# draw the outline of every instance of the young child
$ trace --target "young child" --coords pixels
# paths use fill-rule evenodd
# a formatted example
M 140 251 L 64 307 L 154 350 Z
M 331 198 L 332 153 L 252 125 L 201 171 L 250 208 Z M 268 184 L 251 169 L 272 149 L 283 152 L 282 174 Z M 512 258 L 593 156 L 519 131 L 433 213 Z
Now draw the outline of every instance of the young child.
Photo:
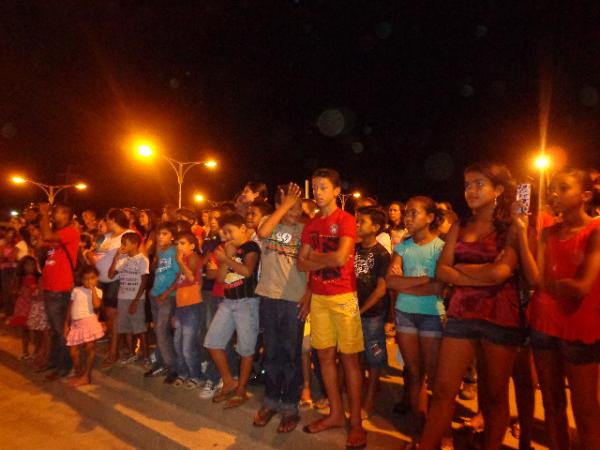
M 175 351 L 171 323 L 175 308 L 175 291 L 170 289 L 176 281 L 180 269 L 176 259 L 177 248 L 174 244 L 175 236 L 175 225 L 170 222 L 163 222 L 156 228 L 157 252 L 153 266 L 154 274 L 154 282 L 150 294 L 150 302 L 157 345 L 156 356 L 156 363 L 144 376 L 149 377 L 154 377 L 162 375 L 172 378 L 176 377 L 175 358 Z
M 310 307 L 312 347 L 317 350 L 325 386 L 330 404 L 330 413 L 328 417 L 316 421 L 305 427 L 304 432 L 318 433 L 331 428 L 344 427 L 346 420 L 338 379 L 336 360 L 338 352 L 343 365 L 347 390 L 350 402 L 350 427 L 347 440 L 347 448 L 362 448 L 366 446 L 367 436 L 362 426 L 361 411 L 361 394 L 362 380 L 358 354 L 365 349 L 356 290 L 356 279 L 354 269 L 354 258 L 356 235 L 356 223 L 354 217 L 338 208 L 336 201 L 340 194 L 341 184 L 340 174 L 331 169 L 319 169 L 312 176 L 313 193 L 320 211 L 318 216 L 306 225 L 302 237 L 302 246 L 298 261 L 298 269 L 309 273 L 309 285 L 312 295 L 310 302 L 303 303 L 301 309 Z
M 224 284 L 224 298 L 219 305 L 217 312 L 207 333 L 204 344 L 210 353 L 222 378 L 223 386 L 219 394 L 213 397 L 213 403 L 226 402 L 224 406 L 227 409 L 239 406 L 247 401 L 246 385 L 250 377 L 258 332 L 259 318 L 259 300 L 255 294 L 257 279 L 257 269 L 261 250 L 255 242 L 248 240 L 245 219 L 240 214 L 231 214 L 223 217 L 220 222 L 225 240 L 224 249 L 216 248 L 214 255 L 220 265 L 217 271 L 217 281 Z M 225 348 L 235 330 L 237 334 L 237 344 L 236 349 L 241 358 L 239 381 L 233 379 L 226 355 Z
M 176 368 L 177 376 L 171 384 L 176 387 L 183 386 L 190 391 L 203 386 L 205 381 L 201 369 L 198 335 L 201 321 L 205 321 L 204 310 L 201 305 L 202 261 L 196 250 L 197 246 L 196 237 L 190 232 L 182 232 L 177 237 L 177 249 L 176 258 L 180 271 L 178 278 L 173 288 L 176 290 L 176 305 L 174 317 L 174 324 L 175 330 L 174 343 L 176 355 Z M 171 378 L 169 376 L 164 382 L 170 384 Z
M 265 395 L 262 407 L 257 412 L 254 419 L 254 426 L 264 427 L 277 412 L 281 412 L 281 421 L 277 431 L 288 433 L 295 429 L 300 420 L 298 408 L 302 386 L 302 368 L 301 359 L 304 323 L 304 317 L 298 317 L 298 304 L 305 293 L 307 284 L 305 273 L 298 271 L 296 263 L 304 224 L 299 221 L 302 212 L 301 205 L 301 189 L 292 182 L 277 194 L 277 208 L 273 214 L 264 218 L 256 232 L 261 242 L 261 256 L 262 276 L 256 289 L 256 294 L 261 296 L 260 324 L 263 331 L 264 345 Z
M 582 449 L 600 448 L 600 396 L 598 380 L 600 369 L 600 220 L 591 218 L 586 211 L 593 194 L 592 182 L 586 170 L 566 169 L 556 174 L 550 182 L 550 203 L 555 213 L 561 216 L 560 222 L 542 231 L 540 247 L 536 253 L 528 237 L 528 216 L 519 212 L 519 204 L 513 205 L 513 221 L 519 244 L 519 253 L 523 272 L 528 282 L 537 289 L 529 304 L 528 314 L 531 330 L 531 343 L 541 388 L 545 413 L 546 429 L 551 448 L 569 449 L 569 429 L 566 411 L 565 372 L 570 386 L 572 406 Z
M 391 258 L 389 253 L 383 245 L 377 241 L 377 237 L 385 227 L 386 215 L 382 210 L 376 207 L 364 207 L 357 210 L 357 234 L 360 241 L 356 246 L 354 264 L 357 282 L 357 291 L 364 339 L 365 355 L 368 368 L 368 380 L 366 392 L 363 401 L 363 417 L 367 418 L 374 412 L 376 395 L 379 385 L 379 378 L 383 369 L 387 368 L 387 358 L 385 328 L 387 290 L 385 278 L 387 273 Z
M 443 214 L 430 197 L 417 196 L 412 198 L 407 202 L 404 219 L 408 231 L 411 236 L 395 247 L 391 267 L 387 278 L 389 286 L 398 293 L 395 310 L 397 338 L 407 374 L 407 384 L 413 421 L 413 444 L 419 442 L 426 417 L 428 400 L 426 377 L 431 385 L 434 379 L 438 354 L 442 335 L 442 316 L 445 312 L 441 296 L 443 284 L 435 280 L 436 266 L 444 244 L 437 234 L 437 229 L 443 218 Z
M 102 292 L 98 287 L 98 270 L 93 266 L 89 265 L 84 267 L 80 272 L 81 280 L 81 286 L 76 287 L 71 294 L 71 303 L 67 313 L 67 321 L 65 327 L 66 344 L 70 347 L 70 352 L 74 367 L 74 375 L 67 380 L 68 384 L 74 387 L 85 385 L 91 383 L 91 372 L 95 359 L 95 341 L 103 336 L 104 332 L 95 312 L 101 307 Z M 83 364 L 82 351 L 86 352 L 84 367 Z
M 256 240 L 256 233 L 258 229 L 259 225 L 264 217 L 269 215 L 273 212 L 273 208 L 270 204 L 263 200 L 254 200 L 248 207 L 248 212 L 246 215 L 246 225 L 252 234 L 251 239 Z
M 37 268 L 37 262 L 32 256 L 25 256 L 19 262 L 17 266 L 16 278 L 17 288 L 17 299 L 15 303 L 14 311 L 9 323 L 10 326 L 21 328 L 22 348 L 23 350 L 21 358 L 23 360 L 30 359 L 29 346 L 32 332 L 29 328 L 27 324 L 33 303 L 39 294 L 38 283 L 40 274 Z M 45 330 L 47 330 L 47 321 Z
M 132 335 L 140 339 L 143 362 L 148 360 L 148 352 L 146 338 L 146 328 L 144 304 L 144 296 L 149 274 L 149 262 L 146 256 L 140 252 L 141 237 L 136 233 L 132 232 L 125 232 L 121 238 L 121 246 L 115 255 L 108 274 L 112 280 L 118 273 L 119 277 L 119 286 L 117 308 L 117 334 L 126 336 L 129 353 L 120 360 L 120 364 L 127 364 L 136 360 L 134 340 Z

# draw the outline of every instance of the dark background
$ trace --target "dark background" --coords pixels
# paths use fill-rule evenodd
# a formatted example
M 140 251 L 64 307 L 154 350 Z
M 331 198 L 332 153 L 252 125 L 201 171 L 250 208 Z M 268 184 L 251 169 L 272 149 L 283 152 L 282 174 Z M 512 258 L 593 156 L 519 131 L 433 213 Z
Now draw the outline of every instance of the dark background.
M 196 190 L 215 200 L 229 199 L 248 180 L 265 180 L 272 190 L 276 184 L 292 179 L 301 182 L 318 166 L 329 165 L 341 170 L 347 191 L 358 189 L 383 201 L 422 192 L 460 204 L 462 168 L 476 159 L 491 158 L 506 162 L 519 178 L 535 174 L 530 162 L 540 145 L 540 120 L 548 119 L 547 146 L 562 148 L 570 165 L 598 166 L 600 129 L 600 2 L 518 1 L 435 2 L 290 0 L 146 1 L 64 1 L 3 1 L 0 7 L 0 147 L 2 180 L 16 172 L 50 184 L 84 180 L 91 186 L 87 192 L 68 194 L 77 207 L 141 206 L 157 208 L 176 199 L 175 175 L 163 160 L 148 164 L 131 157 L 133 136 L 152 137 L 166 154 L 186 161 L 215 156 L 221 165 L 214 173 L 202 168 L 193 169 L 184 188 L 184 203 L 189 203 Z M 0 182 L 0 200 L 3 211 L 43 197 L 35 188 Z M 344 119 L 335 130 L 336 116 Z

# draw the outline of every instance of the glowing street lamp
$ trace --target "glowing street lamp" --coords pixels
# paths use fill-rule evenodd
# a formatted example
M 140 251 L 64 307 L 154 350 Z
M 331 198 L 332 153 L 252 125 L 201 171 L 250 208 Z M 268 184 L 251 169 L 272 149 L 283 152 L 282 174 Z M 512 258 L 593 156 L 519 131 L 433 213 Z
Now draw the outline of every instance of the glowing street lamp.
M 68 188 L 74 188 L 78 190 L 83 190 L 87 189 L 87 185 L 83 183 L 70 184 L 58 185 L 50 185 L 41 183 L 25 178 L 21 176 L 11 176 L 11 182 L 15 184 L 22 184 L 29 183 L 34 185 L 42 189 L 47 196 L 49 204 L 53 204 L 55 200 L 57 194 L 61 191 Z
M 151 144 L 146 143 L 138 144 L 136 149 L 138 154 L 142 157 L 147 158 L 153 157 L 155 154 L 166 160 L 176 173 L 178 185 L 178 207 L 181 208 L 182 204 L 182 187 L 185 176 L 191 168 L 199 165 L 203 165 L 209 169 L 213 169 L 217 167 L 217 162 L 214 160 L 185 162 L 176 160 L 154 150 Z
M 340 194 L 339 196 L 342 210 L 345 210 L 345 208 L 347 200 L 351 198 L 356 199 L 360 198 L 362 194 L 358 191 L 348 194 Z
M 201 194 L 196 194 L 194 197 L 194 201 L 198 203 L 203 203 L 205 201 L 205 197 Z
M 549 167 L 550 163 L 550 160 L 548 156 L 544 154 L 540 154 L 534 161 L 534 165 L 537 169 L 541 171 L 545 170 Z

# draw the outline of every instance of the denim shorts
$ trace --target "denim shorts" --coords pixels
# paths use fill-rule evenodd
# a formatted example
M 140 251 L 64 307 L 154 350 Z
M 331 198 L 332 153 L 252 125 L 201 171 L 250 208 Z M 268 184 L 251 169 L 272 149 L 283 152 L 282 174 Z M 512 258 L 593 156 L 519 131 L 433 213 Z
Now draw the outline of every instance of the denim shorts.
M 146 332 L 147 328 L 145 318 L 145 299 L 143 296 L 138 302 L 137 308 L 134 314 L 129 314 L 129 308 L 133 301 L 134 300 L 120 299 L 118 300 L 117 313 L 117 333 L 122 334 L 140 334 Z
M 384 328 L 385 324 L 385 319 L 383 315 L 379 316 L 369 317 L 361 317 L 362 327 L 364 340 L 365 354 L 367 361 L 369 367 L 374 369 L 385 368 L 388 366 L 387 361 L 386 338 Z
M 427 337 L 442 338 L 443 327 L 440 315 L 433 315 L 403 312 L 396 309 L 395 313 L 396 319 L 396 331 L 401 333 L 410 334 L 417 334 L 421 336 Z
M 118 308 L 118 293 L 120 285 L 120 281 L 118 280 L 108 282 L 100 282 L 99 286 L 103 293 L 102 302 L 103 307 Z
M 585 344 L 580 341 L 569 341 L 545 334 L 539 331 L 531 330 L 531 345 L 534 351 L 539 350 L 552 350 L 559 351 L 566 362 L 574 365 L 591 364 L 600 364 L 600 341 L 597 341 L 592 344 Z
M 210 349 L 220 349 L 224 351 L 235 330 L 237 334 L 237 342 L 236 349 L 238 354 L 243 357 L 254 355 L 256 348 L 256 344 L 259 326 L 259 298 L 253 297 L 254 298 L 232 299 L 223 299 L 220 303 L 205 337 L 204 346 Z
M 484 320 L 472 319 L 462 319 L 449 317 L 447 323 L 446 329 L 444 331 L 444 336 L 461 339 L 478 340 L 485 340 L 498 345 L 511 346 L 520 346 L 524 345 L 527 335 L 526 330 L 518 327 L 509 327 L 497 325 Z

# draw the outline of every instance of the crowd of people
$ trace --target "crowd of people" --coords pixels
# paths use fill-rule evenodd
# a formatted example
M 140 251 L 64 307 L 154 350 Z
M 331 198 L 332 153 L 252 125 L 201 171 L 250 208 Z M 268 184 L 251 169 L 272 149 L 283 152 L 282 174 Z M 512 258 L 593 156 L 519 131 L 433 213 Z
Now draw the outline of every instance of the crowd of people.
M 246 403 L 248 381 L 261 377 L 265 396 L 252 424 L 263 427 L 279 414 L 278 432 L 292 432 L 300 422 L 301 404 L 330 409 L 328 415 L 303 427 L 308 434 L 347 426 L 347 448 L 364 448 L 368 439 L 362 423 L 375 412 L 380 379 L 388 365 L 386 323 L 392 322 L 403 363 L 404 397 L 393 410 L 410 414 L 413 449 L 452 448 L 451 428 L 456 396 L 477 394 L 479 413 L 470 420 L 473 428 L 481 431 L 482 449 L 500 449 L 509 423 L 509 379 L 514 380 L 518 410 L 519 449 L 531 449 L 535 389 L 538 383 L 542 394 L 548 443 L 551 449 L 570 449 L 565 377 L 582 449 L 600 449 L 600 223 L 592 203 L 598 197 L 589 171 L 565 168 L 551 176 L 546 202 L 536 202 L 535 188 L 527 205 L 515 199 L 515 182 L 505 165 L 483 161 L 464 170 L 464 196 L 471 214 L 459 218 L 450 204 L 421 195 L 383 207 L 372 198 L 356 199 L 353 215 L 337 206 L 341 191 L 341 176 L 333 169 L 319 169 L 312 174 L 312 201 L 293 183 L 278 186 L 271 205 L 265 183 L 248 183 L 237 198 L 200 211 L 165 206 L 160 217 L 149 210 L 114 208 L 101 217 L 89 209 L 78 218 L 66 203 L 32 205 L 0 231 L 1 308 L 9 324 L 22 331 L 22 357 L 49 380 L 63 379 L 74 388 L 91 382 L 98 341 L 107 341 L 108 351 L 99 369 L 134 363 L 146 365 L 145 377 L 164 377 L 164 384 L 197 392 L 198 397 L 230 409 Z M 349 420 L 341 399 L 347 393 Z

